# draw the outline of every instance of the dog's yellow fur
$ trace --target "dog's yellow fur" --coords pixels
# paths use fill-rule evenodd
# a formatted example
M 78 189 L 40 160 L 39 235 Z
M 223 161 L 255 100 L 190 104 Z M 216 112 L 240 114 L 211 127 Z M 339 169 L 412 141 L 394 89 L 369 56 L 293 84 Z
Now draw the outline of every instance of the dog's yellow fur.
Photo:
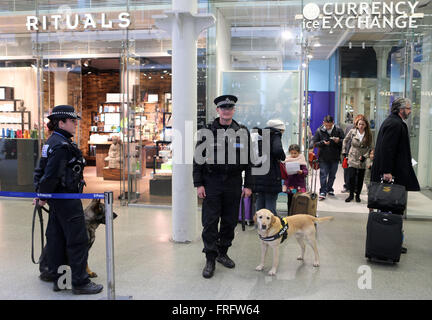
M 285 218 L 288 225 L 288 237 L 294 234 L 301 248 L 301 255 L 296 259 L 303 260 L 306 246 L 305 241 L 311 246 L 314 251 L 315 257 L 313 267 L 319 267 L 319 257 L 316 242 L 316 232 L 315 223 L 325 221 L 331 220 L 334 218 L 330 216 L 328 217 L 318 218 L 305 214 L 297 214 Z M 258 226 L 258 232 L 261 237 L 269 237 L 278 233 L 281 229 L 281 223 L 279 219 L 274 216 L 272 212 L 266 209 L 260 209 L 255 215 L 253 219 Z M 267 241 L 261 240 L 261 263 L 256 268 L 257 271 L 262 271 L 264 267 L 264 262 L 266 253 L 269 246 L 273 249 L 273 264 L 268 274 L 272 276 L 276 274 L 279 262 L 279 247 L 282 238 L 275 239 L 277 240 Z

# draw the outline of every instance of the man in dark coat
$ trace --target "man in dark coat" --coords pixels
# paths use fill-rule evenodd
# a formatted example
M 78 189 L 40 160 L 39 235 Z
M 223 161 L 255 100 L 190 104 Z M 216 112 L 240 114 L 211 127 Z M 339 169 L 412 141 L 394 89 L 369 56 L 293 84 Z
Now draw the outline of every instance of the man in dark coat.
M 332 116 L 328 115 L 324 118 L 322 127 L 317 129 L 312 141 L 314 147 L 319 147 L 319 156 L 318 156 L 320 171 L 320 184 L 319 199 L 324 200 L 327 194 L 334 196 L 334 191 L 333 187 L 340 159 L 343 140 L 345 136 L 343 130 L 334 124 L 334 120 Z
M 408 118 L 411 112 L 411 103 L 409 99 L 403 98 L 398 98 L 392 104 L 391 113 L 382 124 L 377 137 L 374 160 L 371 170 L 371 181 L 381 182 L 382 176 L 387 182 L 394 178 L 394 184 L 404 185 L 408 191 L 419 191 L 420 189 L 418 181 L 412 166 L 412 159 L 410 147 L 408 128 L 404 120 Z
M 405 186 L 407 191 L 419 191 L 420 187 L 416 176 L 412 166 L 412 159 L 410 147 L 408 127 L 405 121 L 409 117 L 412 107 L 411 101 L 406 98 L 399 98 L 393 101 L 391 108 L 391 113 L 381 125 L 377 138 L 373 164 L 371 170 L 371 181 L 380 182 L 382 177 L 386 181 L 390 181 L 394 178 L 394 183 Z M 404 211 L 392 213 L 402 215 Z M 406 248 L 402 247 L 402 252 L 406 253 Z

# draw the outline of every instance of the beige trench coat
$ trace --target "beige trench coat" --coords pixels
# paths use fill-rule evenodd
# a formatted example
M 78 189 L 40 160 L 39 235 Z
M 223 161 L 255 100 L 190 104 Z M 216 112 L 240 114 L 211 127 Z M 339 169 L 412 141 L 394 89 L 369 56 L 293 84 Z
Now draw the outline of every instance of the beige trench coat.
M 366 161 L 361 162 L 360 157 L 368 158 L 370 150 L 371 150 L 371 146 L 364 146 L 356 136 L 357 130 L 358 129 L 354 128 L 349 131 L 344 140 L 342 148 L 342 153 L 348 154 L 348 166 L 353 167 L 359 169 L 366 169 Z M 349 150 L 346 150 L 347 146 L 349 146 L 349 142 L 351 142 L 351 146 Z

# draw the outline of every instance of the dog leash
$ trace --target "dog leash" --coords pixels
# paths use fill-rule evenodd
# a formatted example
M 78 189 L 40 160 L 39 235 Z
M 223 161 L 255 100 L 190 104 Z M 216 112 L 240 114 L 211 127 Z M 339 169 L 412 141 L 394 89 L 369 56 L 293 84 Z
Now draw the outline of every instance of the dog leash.
M 39 264 L 41 260 L 42 254 L 39 257 L 38 261 L 36 263 L 34 256 L 34 233 L 36 217 L 36 212 L 38 215 L 40 224 L 41 244 L 41 252 L 42 252 L 45 244 L 44 241 L 44 234 L 43 217 L 42 210 L 43 210 L 48 213 L 50 212 L 43 206 L 42 207 L 37 203 L 36 202 L 35 207 L 33 214 L 32 225 L 32 237 L 31 256 L 32 262 L 35 264 Z

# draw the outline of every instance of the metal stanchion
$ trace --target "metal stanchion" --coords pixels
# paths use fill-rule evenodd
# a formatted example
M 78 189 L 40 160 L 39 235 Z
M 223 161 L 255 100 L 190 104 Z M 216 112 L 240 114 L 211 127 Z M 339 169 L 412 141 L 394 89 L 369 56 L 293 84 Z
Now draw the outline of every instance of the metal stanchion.
M 108 192 L 104 192 L 105 210 L 106 237 L 106 246 L 107 268 L 107 300 L 115 300 L 115 292 L 114 259 L 114 246 L 113 223 L 113 192 L 112 191 Z
M 106 250 L 107 272 L 107 300 L 130 300 L 134 297 L 130 296 L 116 296 L 115 289 L 115 281 L 114 258 L 114 242 L 113 219 L 113 192 L 111 191 L 109 192 L 104 192 L 105 212 L 106 236 Z

